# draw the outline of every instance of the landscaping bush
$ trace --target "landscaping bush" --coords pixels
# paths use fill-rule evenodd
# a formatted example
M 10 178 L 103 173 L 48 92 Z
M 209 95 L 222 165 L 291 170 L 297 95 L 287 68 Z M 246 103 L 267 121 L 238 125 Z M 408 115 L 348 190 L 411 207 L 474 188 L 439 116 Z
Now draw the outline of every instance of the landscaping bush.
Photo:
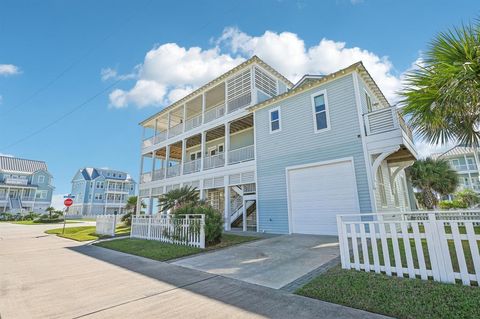
M 56 223 L 61 222 L 63 221 L 63 217 L 62 219 L 59 214 L 55 213 L 50 213 L 52 214 L 42 214 L 41 216 L 34 220 L 34 222 L 41 223 Z
M 13 214 L 6 212 L 2 213 L 0 213 L 0 220 L 6 221 L 10 221 L 13 220 L 14 217 Z
M 30 220 L 30 221 L 35 219 L 39 217 L 40 215 L 34 212 L 29 212 L 29 213 L 23 216 L 23 220 L 27 221 Z
M 222 214 L 212 207 L 206 204 L 200 205 L 187 204 L 175 209 L 172 214 L 176 215 L 199 214 L 205 214 L 205 241 L 206 245 L 213 245 L 220 242 L 222 237 L 223 225 L 223 219 Z
M 451 201 L 449 200 L 439 201 L 439 208 L 442 209 L 446 210 L 453 209 L 464 209 L 468 207 L 468 205 L 462 201 L 460 200 L 455 200 Z
M 122 216 L 121 218 L 121 222 L 123 222 L 125 226 L 131 226 L 132 220 L 132 212 L 128 212 L 128 213 Z

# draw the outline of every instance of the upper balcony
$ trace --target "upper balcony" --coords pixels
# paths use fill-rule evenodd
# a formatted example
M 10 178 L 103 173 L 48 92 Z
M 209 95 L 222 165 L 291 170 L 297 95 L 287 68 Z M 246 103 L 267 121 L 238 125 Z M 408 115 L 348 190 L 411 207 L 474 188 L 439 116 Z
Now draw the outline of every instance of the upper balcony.
M 182 139 L 182 140 L 158 149 L 142 156 L 142 175 L 140 179 L 141 183 L 146 183 L 174 178 L 181 176 L 193 174 L 203 171 L 210 171 L 231 166 L 237 164 L 254 160 L 255 156 L 253 124 L 253 115 L 247 116 L 215 127 L 205 132 Z M 144 160 L 148 160 L 147 164 Z
M 397 108 L 395 107 L 385 107 L 367 113 L 363 115 L 368 149 L 378 149 L 396 145 L 403 145 L 416 157 L 416 152 L 413 141 L 413 133 L 411 127 L 407 124 Z
M 240 112 L 252 105 L 281 93 L 286 89 L 285 83 L 272 75 L 256 64 L 238 72 L 213 86 L 208 86 L 204 89 L 198 91 L 167 108 L 156 116 L 142 123 L 144 130 L 144 136 L 142 144 L 142 153 L 147 152 L 179 139 L 180 135 L 189 132 L 193 135 L 201 131 L 202 127 L 207 129 L 221 123 L 218 119 L 226 118 L 229 114 L 234 114 L 238 111 L 241 116 L 245 115 Z M 234 119 L 234 115 L 228 119 Z M 185 134 L 182 138 L 189 135 Z

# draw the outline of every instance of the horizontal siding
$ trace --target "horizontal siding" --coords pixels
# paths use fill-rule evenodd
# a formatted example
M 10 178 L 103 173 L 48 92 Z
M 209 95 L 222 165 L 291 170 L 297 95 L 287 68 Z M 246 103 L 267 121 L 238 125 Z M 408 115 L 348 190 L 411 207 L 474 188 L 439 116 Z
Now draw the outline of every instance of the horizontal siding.
M 288 233 L 288 215 L 285 168 L 291 166 L 324 161 L 347 157 L 353 157 L 357 181 L 358 194 L 361 212 L 371 212 L 371 205 L 364 156 L 360 134 L 360 129 L 357 110 L 355 104 L 355 96 L 352 76 L 348 75 L 337 80 L 307 91 L 257 111 L 255 115 L 258 202 L 259 220 L 259 230 L 276 233 Z M 326 90 L 329 110 L 331 130 L 314 134 L 314 122 L 311 101 L 311 94 L 321 90 Z M 281 107 L 281 131 L 273 134 L 269 134 L 269 110 L 275 107 Z

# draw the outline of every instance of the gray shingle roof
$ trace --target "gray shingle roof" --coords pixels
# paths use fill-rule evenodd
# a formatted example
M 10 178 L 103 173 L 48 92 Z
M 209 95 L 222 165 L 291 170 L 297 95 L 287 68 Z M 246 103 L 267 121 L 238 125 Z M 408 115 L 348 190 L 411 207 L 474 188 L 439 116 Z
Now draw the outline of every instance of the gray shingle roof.
M 0 156 L 0 171 L 22 172 L 29 173 L 33 173 L 39 170 L 43 170 L 48 171 L 47 164 L 43 161 L 31 160 L 19 158 L 12 157 Z

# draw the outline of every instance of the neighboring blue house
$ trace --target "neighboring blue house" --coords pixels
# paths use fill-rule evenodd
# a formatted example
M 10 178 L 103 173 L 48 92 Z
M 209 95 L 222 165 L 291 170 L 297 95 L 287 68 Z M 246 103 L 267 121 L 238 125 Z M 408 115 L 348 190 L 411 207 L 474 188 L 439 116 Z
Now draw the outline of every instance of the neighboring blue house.
M 125 213 L 125 208 L 127 201 L 130 196 L 134 196 L 136 184 L 134 180 L 126 172 L 115 170 L 94 168 L 88 167 L 79 170 L 75 175 L 72 181 L 72 189 L 71 194 L 75 196 L 74 203 L 69 209 L 68 213 L 74 215 L 88 215 L 111 214 L 116 213 L 121 214 Z
M 158 197 L 172 189 L 187 185 L 198 189 L 201 197 L 224 214 L 225 228 L 238 227 L 264 232 L 281 233 L 337 234 L 336 215 L 387 211 L 406 211 L 414 207 L 410 199 L 408 180 L 404 171 L 417 157 L 411 130 L 395 107 L 391 106 L 361 62 L 327 75 L 306 75 L 295 85 L 259 58 L 255 56 L 140 123 L 145 131 L 141 153 L 141 171 L 139 195 L 148 205 L 147 213 L 154 213 Z
M 42 213 L 51 205 L 52 195 L 54 188 L 52 185 L 53 180 L 52 176 L 48 171 L 47 164 L 43 161 L 31 160 L 12 157 L 0 156 L 0 212 L 21 213 L 33 212 Z

